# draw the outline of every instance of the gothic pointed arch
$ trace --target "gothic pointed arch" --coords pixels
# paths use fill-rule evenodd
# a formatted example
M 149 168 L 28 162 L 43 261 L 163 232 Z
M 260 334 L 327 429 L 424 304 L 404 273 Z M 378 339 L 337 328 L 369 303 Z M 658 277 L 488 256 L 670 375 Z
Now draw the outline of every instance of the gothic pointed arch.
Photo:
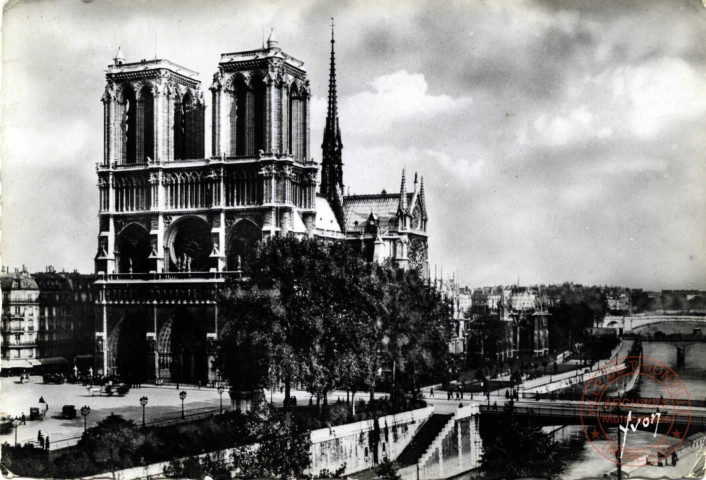
M 247 219 L 242 219 L 231 228 L 229 233 L 227 254 L 228 270 L 234 271 L 240 268 L 251 260 L 255 253 L 257 244 L 262 238 L 262 230 L 255 223 Z
M 108 350 L 111 354 L 109 365 L 110 371 L 119 375 L 126 381 L 130 383 L 146 382 L 145 359 L 148 349 L 146 334 L 146 328 L 150 313 L 143 309 L 138 309 L 123 313 L 122 317 L 115 326 L 108 337 Z
M 130 223 L 119 232 L 117 238 L 117 249 L 116 254 L 119 273 L 149 273 L 150 267 L 149 257 L 151 250 L 151 246 L 149 234 L 145 227 L 137 223 Z

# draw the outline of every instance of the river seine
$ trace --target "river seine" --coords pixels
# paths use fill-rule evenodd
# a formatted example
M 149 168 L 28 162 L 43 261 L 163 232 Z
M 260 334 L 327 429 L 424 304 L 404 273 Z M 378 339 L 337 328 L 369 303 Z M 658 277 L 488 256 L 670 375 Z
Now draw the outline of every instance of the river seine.
M 696 343 L 686 346 L 686 359 L 684 367 L 677 369 L 677 349 L 674 344 L 658 342 L 644 342 L 643 347 L 643 355 L 667 364 L 677 372 L 686 386 L 691 400 L 706 400 L 706 343 Z M 573 448 L 567 454 L 571 460 L 561 478 L 568 480 L 601 477 L 605 473 L 615 469 L 616 465 L 601 455 L 597 450 L 607 445 L 608 440 L 598 440 L 591 443 L 586 440 L 582 427 L 565 427 L 565 431 L 557 434 L 557 440 L 562 441 L 565 445 L 572 444 Z M 639 384 L 640 396 L 657 398 L 664 394 L 664 389 L 656 382 L 647 380 L 642 376 Z M 627 442 L 629 447 L 636 447 L 650 445 L 653 441 L 652 433 L 638 430 L 634 433 L 630 432 Z M 664 475 L 669 475 L 669 467 L 665 467 Z M 617 428 L 612 430 L 617 438 Z

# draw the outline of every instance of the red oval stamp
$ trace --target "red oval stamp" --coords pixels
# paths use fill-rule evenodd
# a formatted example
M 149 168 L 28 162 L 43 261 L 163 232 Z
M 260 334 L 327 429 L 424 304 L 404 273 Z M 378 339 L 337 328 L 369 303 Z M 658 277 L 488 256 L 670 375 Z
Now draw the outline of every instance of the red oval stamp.
M 598 370 L 586 382 L 581 402 L 581 421 L 586 437 L 594 449 L 610 461 L 623 466 L 638 467 L 663 461 L 676 451 L 687 436 L 691 420 L 691 405 L 687 388 L 677 373 L 664 362 L 644 356 L 630 356 L 613 360 Z M 657 384 L 661 393 L 658 397 L 645 397 L 624 395 L 636 387 L 641 380 Z

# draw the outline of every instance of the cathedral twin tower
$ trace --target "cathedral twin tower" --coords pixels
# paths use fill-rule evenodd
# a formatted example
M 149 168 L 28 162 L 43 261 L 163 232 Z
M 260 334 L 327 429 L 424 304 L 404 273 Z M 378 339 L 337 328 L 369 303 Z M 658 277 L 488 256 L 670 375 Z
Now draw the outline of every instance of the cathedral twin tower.
M 217 298 L 227 272 L 240 272 L 263 238 L 280 235 L 346 240 L 366 259 L 379 262 L 389 259 L 402 268 L 426 269 L 427 216 L 423 182 L 414 181 L 414 191 L 408 194 L 403 172 L 400 194 L 343 195 L 342 145 L 338 119 L 333 35 L 331 41 L 331 73 L 329 79 L 329 105 L 323 142 L 321 193 L 316 192 L 319 165 L 310 158 L 310 90 L 304 63 L 283 52 L 271 35 L 265 48 L 222 55 L 212 85 L 211 156 L 205 157 L 205 103 L 197 73 L 163 59 L 126 63 L 120 50 L 107 70 L 104 103 L 104 159 L 97 166 L 100 197 L 98 246 L 95 258 L 97 296 L 95 372 L 122 375 L 135 381 L 158 380 L 190 382 L 219 380 L 213 365 L 216 341 L 228 322 L 219 312 Z
M 223 54 L 212 85 L 212 156 L 204 159 L 204 99 L 196 73 L 165 60 L 125 63 L 119 51 L 107 74 L 107 86 L 103 97 L 105 138 L 104 161 L 98 165 L 101 225 L 96 270 L 107 274 L 236 269 L 238 258 L 247 255 L 249 246 L 262 234 L 271 235 L 287 232 L 312 235 L 315 221 L 317 167 L 309 157 L 310 91 L 303 63 L 284 53 L 271 36 L 265 49 L 235 53 Z M 247 222 L 227 238 L 225 226 Z M 185 222 L 184 229 L 173 228 L 179 222 Z M 229 261 L 224 255 L 226 251 L 234 253 Z

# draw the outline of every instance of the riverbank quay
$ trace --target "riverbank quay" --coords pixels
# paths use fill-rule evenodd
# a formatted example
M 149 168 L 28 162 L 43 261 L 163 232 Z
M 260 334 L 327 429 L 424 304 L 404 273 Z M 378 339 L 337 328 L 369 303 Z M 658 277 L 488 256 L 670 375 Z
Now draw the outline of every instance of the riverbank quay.
M 671 458 L 665 458 L 662 465 L 656 464 L 649 464 L 641 466 L 626 466 L 622 467 L 622 474 L 623 478 L 637 479 L 647 479 L 668 478 L 672 479 L 683 478 L 703 478 L 703 475 L 695 476 L 691 476 L 699 462 L 703 463 L 704 455 L 706 452 L 706 432 L 700 432 L 689 437 L 678 447 L 676 451 L 678 458 L 676 467 L 672 463 Z M 617 468 L 604 475 L 605 478 L 617 478 Z

